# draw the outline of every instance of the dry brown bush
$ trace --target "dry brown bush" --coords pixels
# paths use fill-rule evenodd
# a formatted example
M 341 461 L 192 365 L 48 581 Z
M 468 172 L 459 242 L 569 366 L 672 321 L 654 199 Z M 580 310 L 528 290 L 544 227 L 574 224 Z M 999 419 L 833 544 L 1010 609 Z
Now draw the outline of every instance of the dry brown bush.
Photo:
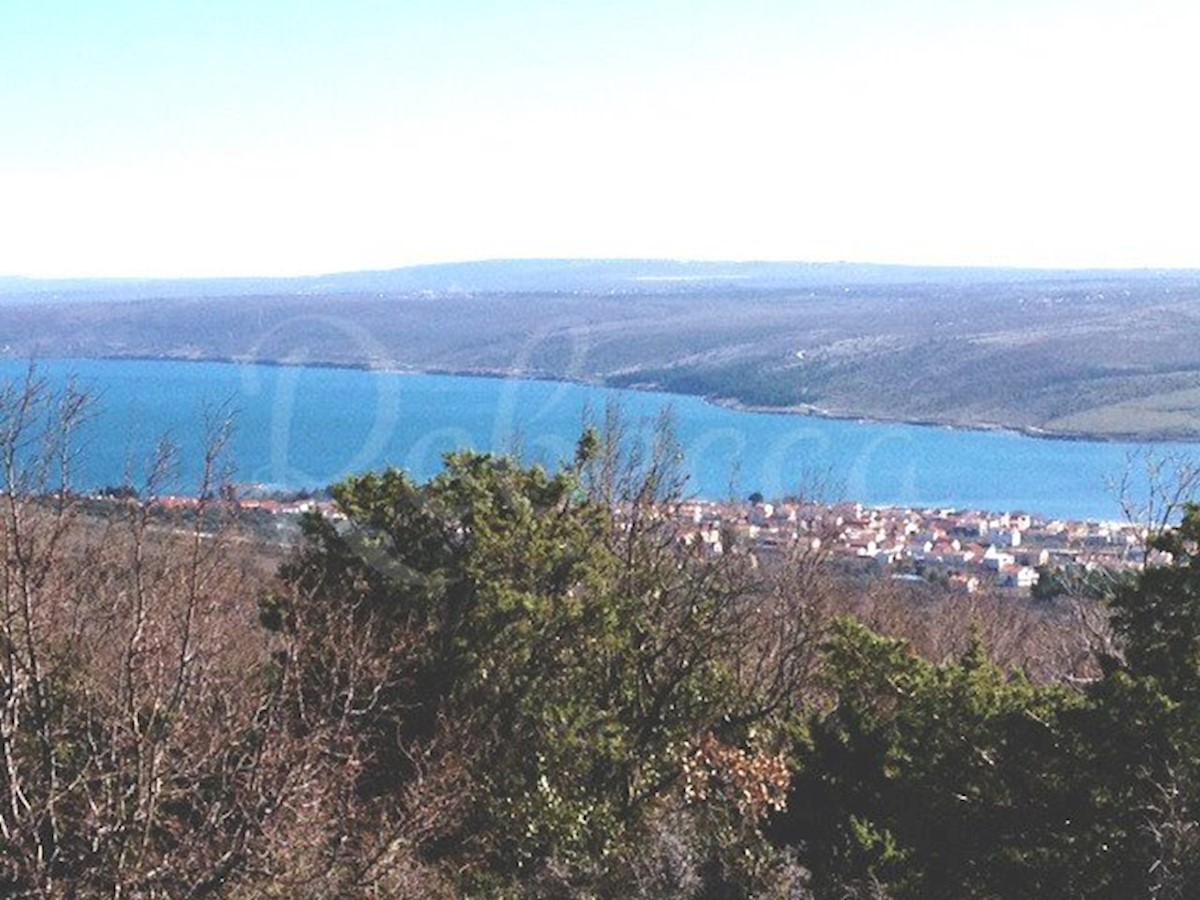
M 151 458 L 138 500 L 89 501 L 72 492 L 73 437 L 90 409 L 86 397 L 72 387 L 54 392 L 32 369 L 24 380 L 0 390 L 0 894 L 43 898 L 90 897 L 300 896 L 299 881 L 310 881 L 310 896 L 436 895 L 442 877 L 417 860 L 416 848 L 457 792 L 451 756 L 427 747 L 408 795 L 390 807 L 360 803 L 355 791 L 353 747 L 348 756 L 336 722 L 308 729 L 296 717 L 298 692 L 286 661 L 305 647 L 283 647 L 258 624 L 258 606 L 272 561 L 255 541 L 240 532 L 223 488 L 223 451 L 230 425 L 219 416 L 210 420 L 197 503 L 177 508 L 156 501 L 158 493 L 171 483 L 175 452 L 165 444 Z M 343 667 L 357 666 L 354 643 L 337 648 Z

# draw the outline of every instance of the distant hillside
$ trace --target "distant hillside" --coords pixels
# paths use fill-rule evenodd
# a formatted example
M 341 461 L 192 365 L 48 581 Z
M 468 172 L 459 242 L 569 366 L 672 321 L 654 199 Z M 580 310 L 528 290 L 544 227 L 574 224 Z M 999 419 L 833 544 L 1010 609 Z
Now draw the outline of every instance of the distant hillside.
M 9 357 L 39 356 L 209 358 L 529 375 L 631 386 L 651 386 L 757 406 L 872 418 L 1018 428 L 1060 435 L 1200 439 L 1200 271 L 1059 271 L 929 268 L 840 264 L 549 260 L 483 262 L 304 278 L 179 281 L 0 281 L 0 347 Z
M 281 278 L 158 279 L 54 279 L 0 278 L 0 303 L 54 300 L 98 302 L 164 298 L 211 298 L 274 295 L 314 295 L 364 293 L 406 294 L 411 293 L 687 293 L 702 289 L 776 290 L 849 285 L 911 284 L 951 285 L 984 282 L 1022 283 L 1103 277 L 1113 273 L 1097 272 L 935 267 L 838 263 L 666 261 L 660 260 L 500 260 L 416 266 L 397 269 Z

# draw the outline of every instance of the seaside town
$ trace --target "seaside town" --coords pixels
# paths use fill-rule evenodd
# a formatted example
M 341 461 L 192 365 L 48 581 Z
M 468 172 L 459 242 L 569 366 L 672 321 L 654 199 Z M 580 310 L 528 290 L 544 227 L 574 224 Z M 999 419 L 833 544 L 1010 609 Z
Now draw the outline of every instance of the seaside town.
M 847 570 L 913 581 L 933 581 L 970 594 L 984 588 L 1028 593 L 1035 589 L 1043 572 L 1050 571 L 1135 571 L 1150 565 L 1171 563 L 1169 554 L 1149 549 L 1146 525 L 1119 521 L 1052 519 L 1024 512 L 994 512 L 938 508 L 872 507 L 856 502 L 823 503 L 795 500 L 773 502 L 754 496 L 744 501 L 687 500 L 665 508 L 681 543 L 710 558 L 727 553 L 748 553 L 765 563 L 797 548 L 818 553 Z M 298 516 L 314 509 L 335 520 L 341 517 L 331 500 L 307 497 L 278 499 L 248 495 L 235 500 L 240 513 L 287 543 L 295 536 Z M 168 507 L 185 508 L 198 502 L 192 497 L 166 497 L 157 502 Z
M 754 498 L 755 502 L 733 503 L 694 501 L 677 505 L 674 516 L 683 542 L 699 542 L 707 554 L 727 553 L 730 544 L 765 557 L 783 552 L 798 541 L 832 559 L 897 578 L 916 580 L 936 579 L 970 593 L 984 586 L 1028 592 L 1037 585 L 1042 570 L 1132 570 L 1170 561 L 1167 554 L 1147 549 L 1147 527 L 1127 522 L 1055 520 L 1023 512 L 998 513 L 972 510 L 870 507 L 854 502 L 827 504 L 785 501 L 776 503 Z

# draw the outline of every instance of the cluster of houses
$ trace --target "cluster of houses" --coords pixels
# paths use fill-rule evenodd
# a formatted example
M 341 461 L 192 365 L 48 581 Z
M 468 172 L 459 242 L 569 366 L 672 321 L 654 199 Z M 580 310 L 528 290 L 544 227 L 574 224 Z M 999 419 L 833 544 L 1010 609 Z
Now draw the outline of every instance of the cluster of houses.
M 1040 569 L 1139 569 L 1148 564 L 1171 561 L 1163 554 L 1147 550 L 1146 527 L 1125 522 L 1053 520 L 1025 513 L 995 513 L 969 510 L 868 507 L 860 503 L 766 502 L 726 502 L 693 500 L 672 505 L 667 511 L 680 542 L 711 558 L 732 551 L 753 553 L 760 560 L 799 549 L 903 578 L 936 578 L 972 593 L 983 585 L 1029 591 L 1038 583 Z M 334 519 L 340 517 L 331 501 L 305 498 L 292 500 L 244 498 L 237 501 L 243 512 L 277 523 L 273 529 L 292 533 L 299 514 L 315 508 Z M 157 501 L 170 507 L 196 504 L 195 498 L 172 497 Z
M 1040 568 L 1135 569 L 1160 561 L 1155 553 L 1147 553 L 1147 529 L 1125 522 L 1051 520 L 1024 513 L 997 513 L 948 509 L 872 508 L 859 503 L 754 502 L 736 503 L 695 500 L 676 505 L 671 512 L 681 541 L 708 555 L 720 555 L 737 546 L 764 557 L 797 547 L 826 553 L 830 558 L 855 561 L 901 577 L 924 577 L 935 575 L 970 592 L 984 584 L 1027 591 L 1037 584 Z

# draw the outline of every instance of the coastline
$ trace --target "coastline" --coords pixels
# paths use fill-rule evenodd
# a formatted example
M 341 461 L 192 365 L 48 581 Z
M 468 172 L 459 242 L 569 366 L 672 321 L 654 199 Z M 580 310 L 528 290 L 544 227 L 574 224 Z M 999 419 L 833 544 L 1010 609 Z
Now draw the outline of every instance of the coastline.
M 703 400 L 720 407 L 743 412 L 795 415 L 842 421 L 852 421 L 875 424 L 907 425 L 956 431 L 997 432 L 1050 441 L 1101 443 L 1200 443 L 1200 434 L 1190 438 L 1170 435 L 1148 434 L 1122 434 L 1071 432 L 1058 432 L 1034 426 L 1022 426 L 999 423 L 969 423 L 922 418 L 886 417 L 825 409 L 809 404 L 792 407 L 772 407 L 745 403 L 735 398 L 707 396 Z
M 748 403 L 731 397 L 680 393 L 652 383 L 614 385 L 602 378 L 577 378 L 542 372 L 521 372 L 491 368 L 424 366 L 324 360 L 295 360 L 208 355 L 179 356 L 144 354 L 104 354 L 99 355 L 48 357 L 42 359 L 200 363 L 267 366 L 285 368 L 304 367 L 364 371 L 398 375 L 427 375 L 488 378 L 500 380 L 513 378 L 696 398 L 714 406 L 740 412 L 795 416 L 886 425 L 901 425 L 957 431 L 1002 432 L 1041 440 L 1091 443 L 1124 443 L 1147 444 L 1161 443 L 1200 444 L 1200 433 L 1189 436 L 1165 433 L 1060 432 L 1039 427 L 983 422 L 966 422 L 915 417 L 868 415 L 848 411 L 828 409 L 809 404 L 786 407 L 777 407 Z

